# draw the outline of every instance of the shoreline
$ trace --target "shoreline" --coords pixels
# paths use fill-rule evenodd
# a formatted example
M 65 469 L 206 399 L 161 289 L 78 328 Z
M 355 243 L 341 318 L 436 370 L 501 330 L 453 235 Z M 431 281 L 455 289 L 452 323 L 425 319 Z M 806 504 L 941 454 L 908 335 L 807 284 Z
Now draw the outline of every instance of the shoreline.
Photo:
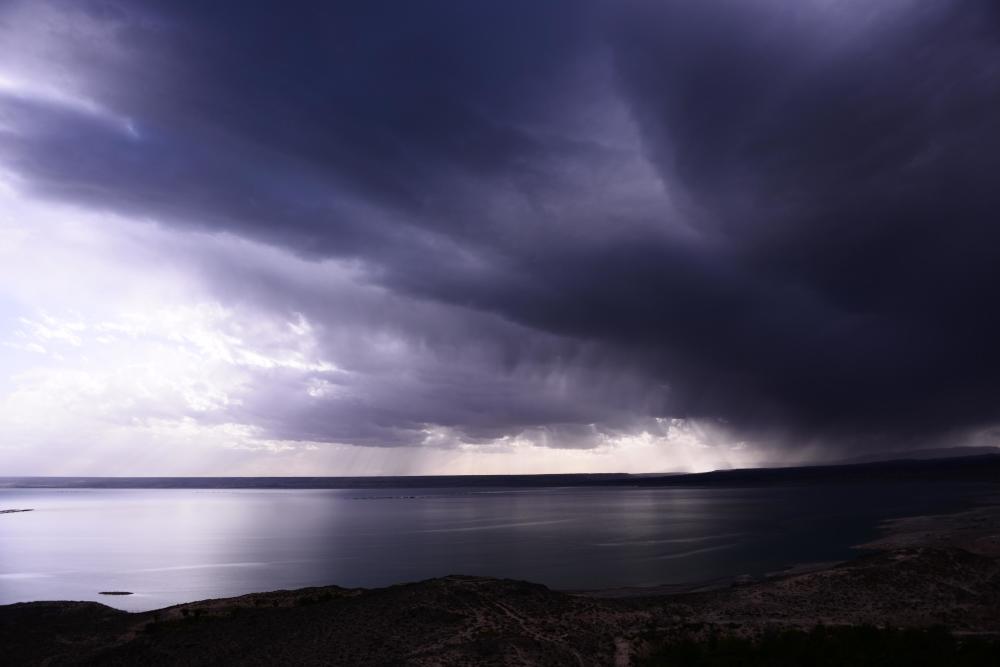
M 869 541 L 851 546 L 857 553 L 854 557 L 842 560 L 796 563 L 758 577 L 742 574 L 684 583 L 587 589 L 556 589 L 534 582 L 481 575 L 453 575 L 368 588 L 364 587 L 344 588 L 335 584 L 255 592 L 231 597 L 196 600 L 145 611 L 114 610 L 133 615 L 152 614 L 178 608 L 208 605 L 261 597 L 298 596 L 325 590 L 349 591 L 353 594 L 369 593 L 445 580 L 512 581 L 545 588 L 556 594 L 599 599 L 628 599 L 671 598 L 779 582 L 786 579 L 826 573 L 838 568 L 849 567 L 861 560 L 882 554 L 907 550 L 934 549 L 958 549 L 976 555 L 1000 559 L 1000 494 L 992 493 L 982 500 L 971 501 L 969 507 L 946 513 L 899 517 L 882 520 L 878 529 L 881 535 Z M 134 594 L 115 591 L 101 595 L 129 595 Z M 37 601 L 46 604 L 73 601 Z M 35 602 L 24 602 L 0 606 L 7 607 Z
M 751 642 L 770 633 L 873 626 L 914 630 L 943 626 L 952 637 L 1000 639 L 1000 505 L 994 501 L 946 514 L 908 517 L 884 521 L 878 538 L 858 546 L 859 556 L 848 561 L 797 565 L 763 579 L 682 591 L 675 587 L 562 592 L 528 582 L 483 577 L 453 576 L 373 589 L 330 586 L 260 593 L 181 604 L 146 612 L 124 612 L 96 602 L 34 602 L 0 606 L 0 639 L 18 664 L 123 664 L 206 664 L 260 662 L 275 664 L 427 665 L 510 664 L 507 658 L 516 654 L 518 664 L 636 665 L 676 642 L 704 643 L 718 637 Z
M 634 586 L 615 586 L 600 588 L 555 588 L 528 580 L 515 580 L 546 587 L 556 593 L 598 599 L 616 599 L 669 597 L 726 590 L 735 587 L 775 582 L 787 577 L 816 573 L 851 564 L 869 553 L 926 546 L 930 547 L 959 548 L 992 556 L 1000 556 L 1000 485 L 984 485 L 980 492 L 968 495 L 957 509 L 935 514 L 924 514 L 881 519 L 873 527 L 880 534 L 865 542 L 846 546 L 855 552 L 852 556 L 834 560 L 793 562 L 779 569 L 757 574 L 742 573 L 684 582 Z M 134 611 L 112 607 L 97 600 L 39 600 L 8 603 L 0 608 L 20 604 L 76 602 L 93 602 L 127 614 L 154 613 L 181 606 L 238 599 L 249 596 L 277 593 L 290 594 L 340 586 L 333 584 L 291 589 L 281 589 L 251 592 L 229 597 L 207 598 L 179 602 L 162 607 Z M 383 586 L 350 588 L 359 591 L 378 591 L 398 586 L 417 584 L 436 579 L 401 581 Z M 98 591 L 97 596 L 135 595 L 134 592 Z M 33 508 L 0 510 L 0 514 L 32 512 Z M 497 579 L 489 575 L 447 575 L 487 579 Z
M 878 522 L 876 529 L 880 534 L 872 539 L 849 547 L 856 552 L 852 557 L 838 560 L 792 563 L 786 567 L 757 576 L 741 574 L 683 583 L 646 586 L 630 586 L 589 589 L 559 590 L 567 594 L 610 599 L 673 596 L 722 590 L 732 587 L 779 580 L 786 577 L 816 573 L 847 565 L 868 554 L 907 548 L 931 547 L 963 549 L 977 554 L 1000 557 L 1000 493 L 994 487 L 984 489 L 982 495 L 969 497 L 961 508 L 948 512 L 907 516 L 884 519 Z

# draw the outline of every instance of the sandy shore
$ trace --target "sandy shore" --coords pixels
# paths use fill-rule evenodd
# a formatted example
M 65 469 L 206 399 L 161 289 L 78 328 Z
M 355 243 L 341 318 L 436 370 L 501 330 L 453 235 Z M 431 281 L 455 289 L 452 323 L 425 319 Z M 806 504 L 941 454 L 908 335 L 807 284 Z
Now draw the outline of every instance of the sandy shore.
M 920 547 L 937 548 L 955 548 L 990 557 L 1000 557 L 1000 495 L 988 499 L 988 504 L 965 511 L 950 514 L 910 517 L 888 521 L 883 525 L 884 535 L 877 539 L 858 546 L 859 549 L 886 551 L 897 549 Z

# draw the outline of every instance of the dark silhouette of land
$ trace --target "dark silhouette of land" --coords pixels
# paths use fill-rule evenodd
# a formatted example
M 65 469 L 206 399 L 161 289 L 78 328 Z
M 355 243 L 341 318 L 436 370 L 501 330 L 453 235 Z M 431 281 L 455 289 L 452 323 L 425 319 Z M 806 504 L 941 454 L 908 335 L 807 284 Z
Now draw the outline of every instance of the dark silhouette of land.
M 0 607 L 0 637 L 8 664 L 124 664 L 468 665 L 472 664 L 587 665 L 634 665 L 679 642 L 709 642 L 721 637 L 752 640 L 782 631 L 814 629 L 817 625 L 858 627 L 873 626 L 914 629 L 944 627 L 957 638 L 994 638 L 1000 630 L 1000 568 L 997 558 L 956 548 L 915 547 L 879 552 L 836 567 L 716 590 L 666 596 L 600 597 L 554 592 L 540 585 L 516 581 L 458 576 L 371 590 L 330 587 L 266 593 L 186 604 L 133 615 L 90 602 L 36 602 Z
M 702 473 L 648 474 L 609 473 L 591 474 L 483 475 L 356 477 L 0 477 L 0 488 L 7 488 L 198 489 L 202 488 L 225 489 L 253 488 L 312 489 L 336 488 L 343 489 L 392 489 L 484 487 L 634 486 L 729 486 L 896 481 L 961 481 L 990 483 L 1000 481 L 1000 454 L 979 454 L 949 458 L 923 459 L 900 459 L 885 461 L 792 467 L 720 470 Z

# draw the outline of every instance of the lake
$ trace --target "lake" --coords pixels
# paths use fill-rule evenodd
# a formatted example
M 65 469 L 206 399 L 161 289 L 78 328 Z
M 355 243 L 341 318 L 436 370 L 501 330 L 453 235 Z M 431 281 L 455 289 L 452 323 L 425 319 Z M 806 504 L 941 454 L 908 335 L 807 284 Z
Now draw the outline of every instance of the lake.
M 571 487 L 557 488 L 200 489 L 0 489 L 0 509 L 33 508 L 31 512 L 0 514 L 0 604 L 36 600 L 95 600 L 121 609 L 144 610 L 201 599 L 319 585 L 374 587 L 451 574 L 485 575 L 531 580 L 561 590 L 690 583 L 743 574 L 762 575 L 797 563 L 846 559 L 858 553 L 849 547 L 874 537 L 881 519 L 955 509 L 967 502 L 976 487 L 968 485 L 894 483 L 743 488 Z M 132 597 L 109 597 L 98 593 L 111 590 L 133 591 Z

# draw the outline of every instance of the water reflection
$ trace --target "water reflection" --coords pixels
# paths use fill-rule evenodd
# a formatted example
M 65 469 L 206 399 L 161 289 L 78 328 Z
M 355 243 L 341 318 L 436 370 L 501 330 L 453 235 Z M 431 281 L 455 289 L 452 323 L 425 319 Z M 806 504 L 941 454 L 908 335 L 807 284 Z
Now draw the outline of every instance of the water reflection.
M 554 489 L 236 490 L 106 490 L 0 489 L 0 507 L 31 507 L 36 511 L 0 516 L 0 603 L 44 599 L 97 600 L 123 609 L 148 609 L 191 600 L 310 585 L 377 586 L 457 573 L 529 579 L 563 590 L 691 582 L 744 573 L 761 574 L 798 562 L 850 557 L 849 545 L 869 539 L 879 518 L 946 510 L 968 494 L 968 488 L 945 485 L 915 487 L 899 484 L 890 486 L 757 489 L 571 488 Z M 134 596 L 109 598 L 96 594 L 103 590 L 133 590 Z

